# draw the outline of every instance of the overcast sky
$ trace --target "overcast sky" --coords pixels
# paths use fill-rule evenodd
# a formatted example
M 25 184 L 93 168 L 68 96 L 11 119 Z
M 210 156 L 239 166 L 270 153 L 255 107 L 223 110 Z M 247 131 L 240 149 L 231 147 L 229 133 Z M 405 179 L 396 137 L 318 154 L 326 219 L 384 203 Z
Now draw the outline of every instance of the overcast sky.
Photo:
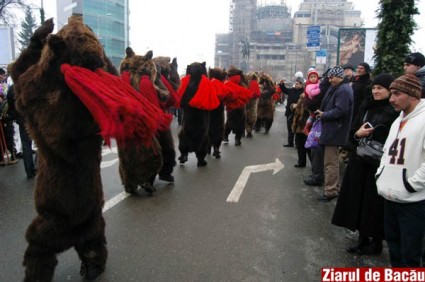
M 176 57 L 179 64 L 179 71 L 183 72 L 187 64 L 197 61 L 206 61 L 208 66 L 214 66 L 214 55 L 215 33 L 228 33 L 229 23 L 229 10 L 230 0 L 130 0 L 130 44 L 137 54 L 143 54 L 152 49 L 155 56 L 165 56 Z M 362 17 L 365 22 L 365 27 L 376 27 L 377 22 L 375 12 L 378 7 L 378 0 L 353 0 L 354 7 L 362 12 Z M 416 51 L 425 52 L 425 13 L 425 0 L 417 1 L 422 16 L 415 16 L 418 27 L 413 39 L 417 42 L 412 49 Z M 47 18 L 55 16 L 55 0 L 44 0 L 44 4 Z M 286 0 L 285 2 L 294 14 L 302 0 Z M 257 2 L 261 4 L 273 3 L 271 4 L 281 3 L 281 0 L 260 0 Z M 39 6 L 42 0 L 29 0 Z

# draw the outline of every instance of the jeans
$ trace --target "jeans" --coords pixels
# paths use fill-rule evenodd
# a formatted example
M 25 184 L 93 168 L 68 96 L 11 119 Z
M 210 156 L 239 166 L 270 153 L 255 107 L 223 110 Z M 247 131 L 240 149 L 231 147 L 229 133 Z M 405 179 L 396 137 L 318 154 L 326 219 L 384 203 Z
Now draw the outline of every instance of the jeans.
M 321 183 L 324 179 L 324 169 L 323 150 L 323 146 L 318 146 L 320 147 L 312 148 L 311 151 L 311 158 L 312 174 L 312 178 L 316 181 Z
M 422 257 L 424 248 L 425 228 L 425 200 L 412 203 L 398 203 L 386 200 L 384 201 L 384 228 L 385 238 L 389 247 L 390 257 L 392 267 L 422 267 Z
M 33 176 L 35 172 L 35 168 L 33 155 L 32 146 L 32 141 L 27 132 L 23 123 L 19 123 L 19 129 L 20 137 L 22 145 L 22 153 L 24 165 L 27 177 L 29 177 Z

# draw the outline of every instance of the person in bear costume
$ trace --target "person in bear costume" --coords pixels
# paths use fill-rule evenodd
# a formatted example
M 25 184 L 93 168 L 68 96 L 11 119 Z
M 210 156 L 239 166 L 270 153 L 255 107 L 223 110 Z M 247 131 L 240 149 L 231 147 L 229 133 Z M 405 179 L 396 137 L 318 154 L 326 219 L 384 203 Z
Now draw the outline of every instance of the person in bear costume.
M 225 70 L 216 66 L 215 68 L 209 68 L 208 72 L 208 76 L 210 80 L 212 86 L 215 90 L 220 101 L 220 105 L 215 109 L 210 112 L 209 137 L 209 154 L 212 148 L 212 155 L 217 159 L 221 157 L 220 147 L 223 139 L 225 119 L 224 106 L 224 100 L 227 99 L 230 94 L 230 90 L 224 84 L 227 75 Z
M 207 165 L 205 158 L 209 150 L 209 135 L 210 111 L 219 107 L 220 102 L 216 93 L 212 91 L 211 83 L 207 77 L 206 63 L 195 62 L 187 66 L 186 75 L 182 80 L 178 93 L 180 100 L 180 106 L 183 111 L 182 127 L 178 135 L 180 156 L 179 160 L 182 165 L 188 160 L 188 153 L 195 152 L 197 160 L 197 166 L 202 167 Z
M 268 134 L 274 120 L 275 102 L 273 96 L 275 92 L 275 88 L 274 83 L 272 79 L 268 74 L 262 73 L 260 76 L 259 81 L 261 92 L 260 99 L 259 97 L 257 116 L 257 121 L 254 129 L 258 132 L 263 126 L 265 130 L 265 134 Z
M 72 247 L 76 250 L 81 261 L 80 274 L 87 280 L 93 280 L 104 271 L 107 258 L 105 231 L 105 223 L 102 213 L 104 200 L 100 170 L 102 142 L 110 146 L 110 139 L 125 140 L 131 136 L 138 136 L 142 144 L 148 145 L 158 130 L 158 120 L 162 120 L 161 112 L 152 107 L 147 99 L 140 98 L 137 92 L 115 75 L 116 71 L 105 54 L 102 45 L 91 30 L 82 22 L 82 17 L 72 16 L 64 27 L 55 34 L 51 34 L 54 26 L 51 19 L 46 21 L 34 33 L 28 46 L 10 67 L 16 96 L 17 109 L 26 121 L 26 126 L 38 149 L 38 170 L 34 193 L 35 204 L 37 215 L 27 229 L 25 234 L 28 245 L 24 255 L 25 277 L 24 281 L 52 281 L 57 261 L 56 255 Z
M 231 66 L 227 71 L 228 78 L 225 85 L 230 88 L 231 94 L 231 99 L 227 99 L 225 102 L 226 114 L 226 118 L 224 134 L 223 141 L 228 144 L 229 140 L 229 135 L 232 131 L 235 135 L 235 146 L 241 146 L 241 139 L 245 132 L 246 112 L 246 105 L 252 97 L 253 93 L 249 88 L 248 81 L 242 70 L 239 69 L 233 66 Z
M 161 147 L 156 135 L 152 140 L 153 146 L 149 146 L 137 145 L 141 142 L 136 138 L 123 142 L 117 142 L 118 147 L 119 165 L 119 173 L 126 192 L 132 194 L 137 194 L 139 185 L 150 195 L 155 191 L 153 184 L 156 177 L 163 166 L 163 159 Z M 120 67 L 122 79 L 142 95 L 146 96 L 159 110 L 160 104 L 157 95 L 156 89 L 152 82 L 156 80 L 156 69 L 155 65 L 152 61 L 152 52 L 148 52 L 145 56 L 136 55 L 129 46 L 126 50 L 126 56 L 121 63 Z M 147 88 L 141 92 L 141 87 Z
M 258 81 L 259 80 L 259 76 L 257 72 L 252 72 L 248 74 L 249 88 L 252 93 L 252 97 L 246 105 L 246 124 L 245 122 L 246 136 L 247 138 L 251 138 L 253 137 L 252 132 L 256 123 L 257 119 L 258 111 L 257 113 L 258 107 L 258 103 L 260 95 L 260 87 Z
M 56 254 L 74 246 L 81 260 L 81 274 L 87 279 L 93 279 L 104 271 L 107 255 L 105 232 L 105 222 L 101 212 L 104 202 L 100 169 L 102 138 L 97 124 L 90 113 L 66 85 L 59 67 L 63 63 L 70 63 L 94 70 L 106 65 L 102 46 L 92 31 L 83 24 L 79 17 L 71 17 L 68 23 L 56 35 L 50 34 L 54 27 L 52 19 L 46 21 L 32 36 L 28 48 L 23 51 L 12 67 L 12 77 L 15 83 L 17 108 L 26 119 L 28 128 L 38 147 L 38 171 L 35 190 L 35 203 L 38 214 L 26 231 L 28 246 L 25 252 L 23 264 L 26 268 L 24 281 L 52 281 L 57 260 Z

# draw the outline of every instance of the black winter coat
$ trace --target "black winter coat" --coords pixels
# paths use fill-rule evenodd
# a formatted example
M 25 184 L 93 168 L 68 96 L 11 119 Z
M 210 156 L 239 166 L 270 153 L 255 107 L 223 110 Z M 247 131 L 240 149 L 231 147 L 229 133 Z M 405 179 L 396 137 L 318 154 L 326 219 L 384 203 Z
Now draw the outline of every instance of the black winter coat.
M 346 168 L 341 186 L 340 194 L 338 198 L 332 219 L 332 224 L 350 229 L 354 231 L 358 230 L 361 235 L 374 237 L 382 239 L 384 235 L 383 230 L 383 198 L 377 194 L 377 189 L 375 181 L 375 174 L 377 167 L 367 162 L 353 154 L 350 158 Z M 352 135 L 365 121 L 367 121 L 376 127 L 379 123 L 385 125 L 376 129 L 373 139 L 384 142 L 388 134 L 391 125 L 398 115 L 389 103 L 389 100 L 373 101 L 368 100 L 360 108 L 360 114 L 355 118 Z M 364 122 L 363 119 L 367 111 L 367 116 Z

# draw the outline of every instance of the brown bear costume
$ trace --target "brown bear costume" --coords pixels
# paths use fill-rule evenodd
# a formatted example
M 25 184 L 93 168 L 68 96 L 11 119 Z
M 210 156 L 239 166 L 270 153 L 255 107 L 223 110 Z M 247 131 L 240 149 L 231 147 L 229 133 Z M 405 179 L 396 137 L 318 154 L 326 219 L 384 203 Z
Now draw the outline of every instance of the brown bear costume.
M 221 68 L 216 67 L 214 68 L 209 68 L 208 72 L 208 76 L 212 84 L 219 84 L 217 91 L 217 95 L 220 100 L 220 105 L 215 109 L 210 112 L 209 138 L 209 153 L 211 153 L 211 148 L 213 151 L 212 155 L 217 159 L 221 157 L 220 147 L 223 139 L 225 119 L 224 106 L 223 100 L 226 99 L 230 91 L 223 85 L 227 75 L 225 70 Z
M 38 172 L 34 194 L 36 210 L 38 214 L 26 231 L 27 246 L 23 263 L 26 268 L 24 281 L 52 281 L 57 260 L 56 255 L 72 247 L 76 250 L 81 260 L 81 274 L 86 279 L 94 279 L 104 271 L 107 255 L 105 232 L 105 222 L 101 212 L 104 202 L 100 170 L 102 138 L 99 132 L 99 127 L 88 110 L 66 84 L 60 66 L 65 63 L 93 70 L 100 68 L 108 68 L 103 48 L 93 32 L 83 24 L 80 17 L 71 17 L 68 23 L 56 34 L 50 34 L 53 30 L 53 20 L 48 20 L 36 30 L 30 41 L 28 48 L 24 50 L 11 68 L 11 74 L 15 84 L 17 108 L 26 120 L 28 129 L 38 148 Z
M 252 97 L 246 105 L 246 124 L 245 122 L 246 136 L 247 138 L 251 138 L 253 136 L 252 134 L 257 118 L 258 101 L 260 96 L 260 88 L 258 83 L 258 79 L 259 79 L 258 75 L 256 72 L 252 72 L 248 74 L 249 88 L 252 93 Z
M 155 190 L 153 184 L 157 174 L 161 169 L 163 165 L 161 150 L 157 137 L 153 137 L 153 146 L 147 146 L 139 145 L 140 141 L 136 138 L 123 142 L 117 142 L 119 161 L 119 173 L 126 192 L 133 194 L 137 193 L 138 185 L 151 195 Z M 139 56 L 135 54 L 131 47 L 126 47 L 126 56 L 121 63 L 120 67 L 121 73 L 121 77 L 136 90 L 140 93 L 140 80 L 142 75 L 148 76 L 150 82 L 155 80 L 156 76 L 156 69 L 154 64 L 151 60 L 153 55 L 149 52 L 146 56 Z M 151 102 L 157 100 L 154 85 L 151 83 L 153 93 L 144 93 L 154 95 L 148 98 Z M 158 102 L 155 106 L 159 107 Z
M 194 152 L 197 159 L 197 166 L 202 167 L 207 165 L 205 158 L 209 150 L 209 137 L 210 111 L 217 108 L 220 104 L 217 93 L 213 92 L 210 82 L 207 76 L 206 63 L 195 62 L 187 66 L 186 75 L 182 80 L 178 93 L 180 100 L 180 106 L 183 111 L 182 127 L 178 135 L 179 139 L 179 147 L 180 155 L 179 160 L 181 164 L 185 163 L 188 159 L 188 153 Z
M 265 130 L 265 134 L 268 134 L 274 120 L 275 102 L 273 98 L 273 94 L 275 93 L 275 88 L 274 83 L 271 77 L 267 74 L 264 73 L 260 75 L 259 83 L 261 91 L 261 95 L 258 102 L 257 119 L 255 126 L 255 131 L 260 131 L 263 126 Z

